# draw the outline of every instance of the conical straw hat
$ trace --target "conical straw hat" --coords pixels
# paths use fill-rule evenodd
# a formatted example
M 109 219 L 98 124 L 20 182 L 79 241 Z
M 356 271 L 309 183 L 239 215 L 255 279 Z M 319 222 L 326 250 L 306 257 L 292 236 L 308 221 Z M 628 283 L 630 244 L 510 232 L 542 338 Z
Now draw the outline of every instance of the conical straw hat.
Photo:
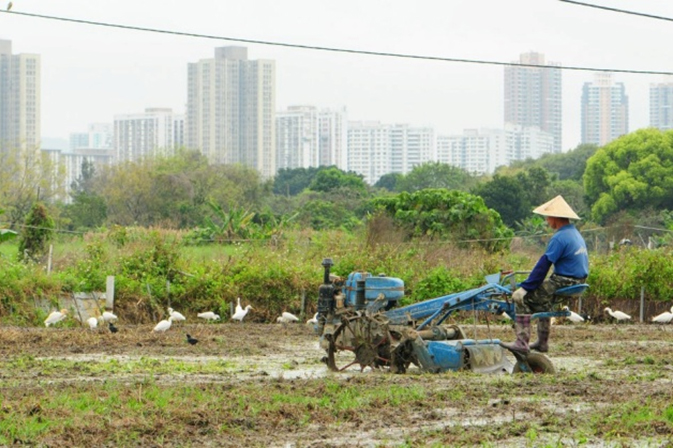
M 560 194 L 558 196 L 534 209 L 533 213 L 545 216 L 566 218 L 578 220 L 581 219 L 568 204 Z

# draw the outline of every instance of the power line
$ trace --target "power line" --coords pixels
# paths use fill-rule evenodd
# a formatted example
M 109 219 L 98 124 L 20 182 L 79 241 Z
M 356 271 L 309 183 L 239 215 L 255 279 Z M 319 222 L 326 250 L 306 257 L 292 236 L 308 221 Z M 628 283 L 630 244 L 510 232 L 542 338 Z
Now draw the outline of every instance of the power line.
M 621 13 L 633 15 L 655 19 L 660 20 L 669 21 L 673 21 L 673 18 L 643 13 L 604 6 L 587 3 L 571 0 L 558 0 L 565 3 L 566 3 L 598 9 Z
M 542 64 L 541 65 L 512 62 L 507 62 L 433 56 L 372 51 L 333 47 L 329 47 L 252 39 L 194 33 L 171 30 L 134 26 L 114 23 L 86 20 L 14 11 L 0 10 L 3 13 L 43 19 L 88 25 L 121 29 L 206 39 L 292 48 L 309 50 L 333 52 L 373 56 L 448 62 L 503 66 L 542 68 L 565 70 L 637 74 L 660 75 L 673 75 L 671 71 L 642 70 L 573 66 L 562 66 Z

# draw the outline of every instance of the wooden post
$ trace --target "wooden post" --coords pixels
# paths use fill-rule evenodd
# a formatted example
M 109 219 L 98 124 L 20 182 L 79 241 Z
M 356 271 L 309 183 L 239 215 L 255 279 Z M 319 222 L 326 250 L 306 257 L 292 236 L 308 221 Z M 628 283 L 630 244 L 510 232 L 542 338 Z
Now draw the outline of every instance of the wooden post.
M 235 312 L 234 309 L 234 305 L 233 301 L 229 304 L 230 306 L 230 316 L 233 316 Z
M 301 296 L 301 309 L 300 316 L 303 321 L 306 315 L 306 293 L 304 289 L 302 289 Z
M 641 287 L 640 304 L 640 322 L 642 323 L 644 320 L 644 286 Z
M 51 272 L 52 264 L 53 248 L 53 244 L 50 244 L 49 247 L 48 257 L 47 268 L 47 274 L 49 275 Z
M 107 276 L 106 281 L 106 303 L 105 308 L 108 310 L 113 311 L 114 307 L 114 276 Z

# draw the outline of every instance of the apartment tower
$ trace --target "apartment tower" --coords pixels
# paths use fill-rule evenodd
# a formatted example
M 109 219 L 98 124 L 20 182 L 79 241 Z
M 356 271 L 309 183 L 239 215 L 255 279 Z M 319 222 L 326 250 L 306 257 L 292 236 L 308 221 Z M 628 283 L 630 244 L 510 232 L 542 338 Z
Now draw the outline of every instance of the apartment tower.
M 610 73 L 596 73 L 594 82 L 583 84 L 581 107 L 581 118 L 582 122 L 581 131 L 581 143 L 589 143 L 602 146 L 623 135 L 628 133 L 628 100 L 623 83 L 614 83 Z
M 558 68 L 553 68 L 549 66 L 561 66 L 557 63 L 551 63 L 545 64 L 545 57 L 542 53 L 530 52 L 520 55 L 519 61 L 512 64 L 523 64 L 524 66 L 518 65 L 506 66 L 504 73 L 504 111 L 505 123 L 528 127 L 536 127 L 552 135 L 554 139 L 553 150 L 557 152 L 562 152 L 562 70 Z
M 35 54 L 12 54 L 12 43 L 8 40 L 0 40 L 0 153 L 11 150 L 35 149 L 39 148 L 41 136 L 40 131 L 40 111 L 41 107 L 40 85 L 41 69 L 40 56 Z
M 248 60 L 246 47 L 230 46 L 215 48 L 215 57 L 188 64 L 188 94 L 186 120 L 186 142 L 188 147 L 200 150 L 213 163 L 240 164 L 254 168 L 266 179 L 276 175 L 275 98 L 275 60 Z

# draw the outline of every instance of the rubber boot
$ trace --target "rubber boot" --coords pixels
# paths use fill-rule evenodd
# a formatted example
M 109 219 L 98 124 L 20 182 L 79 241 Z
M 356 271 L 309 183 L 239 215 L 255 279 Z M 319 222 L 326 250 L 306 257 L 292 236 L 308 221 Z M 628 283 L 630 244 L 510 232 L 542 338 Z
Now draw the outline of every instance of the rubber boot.
M 538 320 L 537 327 L 538 340 L 529 346 L 530 350 L 535 350 L 539 352 L 544 353 L 548 352 L 548 343 L 550 332 L 551 320 L 548 318 L 542 318 Z
M 516 341 L 512 343 L 500 343 L 501 346 L 511 351 L 515 351 L 526 355 L 530 350 L 528 345 L 530 337 L 530 320 L 531 316 L 530 314 L 524 315 L 517 314 L 515 319 L 514 326 L 516 337 Z

